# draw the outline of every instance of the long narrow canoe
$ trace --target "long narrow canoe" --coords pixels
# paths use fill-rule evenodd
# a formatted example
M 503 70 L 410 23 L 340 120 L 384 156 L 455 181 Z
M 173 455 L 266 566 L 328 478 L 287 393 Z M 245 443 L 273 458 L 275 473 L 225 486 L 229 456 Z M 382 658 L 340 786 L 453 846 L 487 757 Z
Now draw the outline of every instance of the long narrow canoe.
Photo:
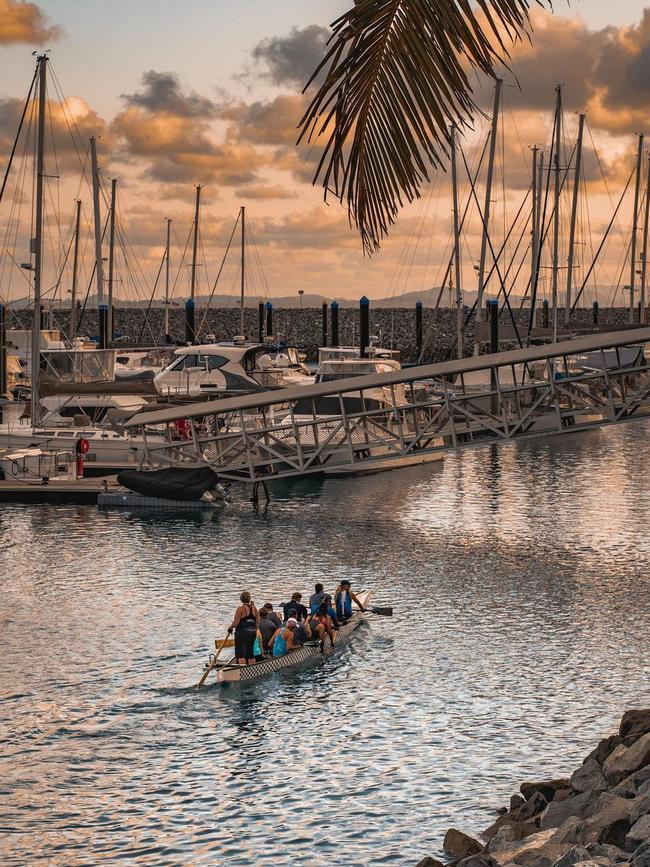
M 216 676 L 216 681 L 220 683 L 242 683 L 261 678 L 283 669 L 296 666 L 321 655 L 320 646 L 316 643 L 305 645 L 282 656 L 266 658 L 251 665 L 238 665 L 235 658 L 227 662 L 218 662 L 214 669 Z M 337 630 L 335 644 L 333 648 L 329 645 L 329 639 L 325 641 L 324 655 L 328 655 L 336 651 L 342 642 L 347 641 L 354 631 L 365 619 L 365 614 L 357 609 L 351 619 Z M 366 609 L 370 601 L 371 591 L 365 591 L 356 595 L 363 606 Z

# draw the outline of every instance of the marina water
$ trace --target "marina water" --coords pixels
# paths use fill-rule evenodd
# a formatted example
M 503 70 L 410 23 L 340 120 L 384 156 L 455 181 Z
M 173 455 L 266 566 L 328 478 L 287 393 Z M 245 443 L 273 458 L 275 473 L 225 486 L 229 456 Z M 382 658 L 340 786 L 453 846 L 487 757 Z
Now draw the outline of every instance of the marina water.
M 632 423 L 603 431 L 449 455 L 442 464 L 367 477 L 277 485 L 269 511 L 258 514 L 240 497 L 223 513 L 189 516 L 138 516 L 71 506 L 4 506 L 0 514 L 2 645 L 1 718 L 2 863 L 281 865 L 414 865 L 423 855 L 439 853 L 442 834 L 451 824 L 476 832 L 490 823 L 519 780 L 569 771 L 612 728 L 626 705 L 648 705 L 650 652 L 648 579 L 650 494 L 646 470 L 650 427 Z M 355 588 L 372 587 L 376 603 L 395 605 L 394 618 L 375 618 L 332 657 L 242 688 L 194 689 L 213 640 L 225 632 L 241 589 L 251 589 L 257 602 L 280 602 L 319 579 L 332 588 L 342 576 L 352 576 Z

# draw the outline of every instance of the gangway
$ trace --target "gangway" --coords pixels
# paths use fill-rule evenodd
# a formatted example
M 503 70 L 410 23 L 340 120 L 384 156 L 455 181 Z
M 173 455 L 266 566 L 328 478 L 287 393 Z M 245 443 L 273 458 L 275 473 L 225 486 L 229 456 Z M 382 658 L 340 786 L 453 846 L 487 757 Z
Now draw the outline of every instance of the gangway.
M 578 431 L 650 416 L 650 365 L 643 351 L 650 340 L 650 326 L 633 330 L 596 334 L 552 344 L 310 385 L 303 385 L 240 397 L 143 412 L 133 415 L 125 427 L 146 430 L 167 430 L 166 444 L 146 446 L 148 466 L 210 466 L 224 479 L 253 482 L 327 472 L 370 470 L 384 466 L 388 458 L 398 465 L 411 463 L 444 450 Z M 379 406 L 372 396 L 379 388 L 388 398 Z M 478 377 L 485 384 L 477 389 L 474 380 Z M 185 436 L 178 437 L 179 423 Z

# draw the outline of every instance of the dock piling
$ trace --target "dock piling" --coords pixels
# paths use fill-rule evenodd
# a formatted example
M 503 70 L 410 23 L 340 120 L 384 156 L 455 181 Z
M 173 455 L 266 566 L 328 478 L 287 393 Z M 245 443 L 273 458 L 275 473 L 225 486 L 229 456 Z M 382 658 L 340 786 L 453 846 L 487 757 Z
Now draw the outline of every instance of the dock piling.
M 360 357 L 363 358 L 367 357 L 367 351 L 370 341 L 369 305 L 369 300 L 364 294 L 359 301 L 360 313 L 360 326 L 359 333 L 360 343 L 359 347 L 360 351 Z
M 331 312 L 331 347 L 339 347 L 339 320 L 338 322 L 339 305 L 336 301 L 332 301 L 330 306 Z
M 267 301 L 265 306 L 266 312 L 266 336 L 267 338 L 273 335 L 273 306 L 271 300 Z
M 185 307 L 185 340 L 187 345 L 195 343 L 196 338 L 195 321 L 195 301 L 190 297 L 186 302 Z
M 420 362 L 423 348 L 423 305 L 421 301 L 417 301 L 415 305 L 415 325 L 416 347 L 417 361 Z
M 328 326 L 327 317 L 328 313 L 327 306 L 327 302 L 322 302 L 322 333 L 321 346 L 325 347 L 327 346 L 328 332 Z
M 599 324 L 599 304 L 597 300 L 594 300 L 592 307 L 592 312 L 593 324 Z
M 108 306 L 105 304 L 99 304 L 99 349 L 105 349 L 108 347 Z
M 547 299 L 544 299 L 542 306 L 542 327 L 548 330 L 549 326 L 549 303 Z
M 258 307 L 258 342 L 261 343 L 263 342 L 264 334 L 264 302 L 259 302 Z

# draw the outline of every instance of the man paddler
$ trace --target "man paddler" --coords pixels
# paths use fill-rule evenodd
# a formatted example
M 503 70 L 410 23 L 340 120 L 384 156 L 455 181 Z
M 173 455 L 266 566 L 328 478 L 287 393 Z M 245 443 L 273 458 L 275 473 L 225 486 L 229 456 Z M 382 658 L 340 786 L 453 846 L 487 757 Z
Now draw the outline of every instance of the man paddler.
M 352 603 L 354 601 L 362 612 L 365 610 L 361 602 L 351 590 L 351 582 L 347 579 L 343 579 L 340 583 L 335 592 L 334 600 L 335 604 L 335 610 L 337 619 L 340 623 L 348 620 L 353 616 Z

